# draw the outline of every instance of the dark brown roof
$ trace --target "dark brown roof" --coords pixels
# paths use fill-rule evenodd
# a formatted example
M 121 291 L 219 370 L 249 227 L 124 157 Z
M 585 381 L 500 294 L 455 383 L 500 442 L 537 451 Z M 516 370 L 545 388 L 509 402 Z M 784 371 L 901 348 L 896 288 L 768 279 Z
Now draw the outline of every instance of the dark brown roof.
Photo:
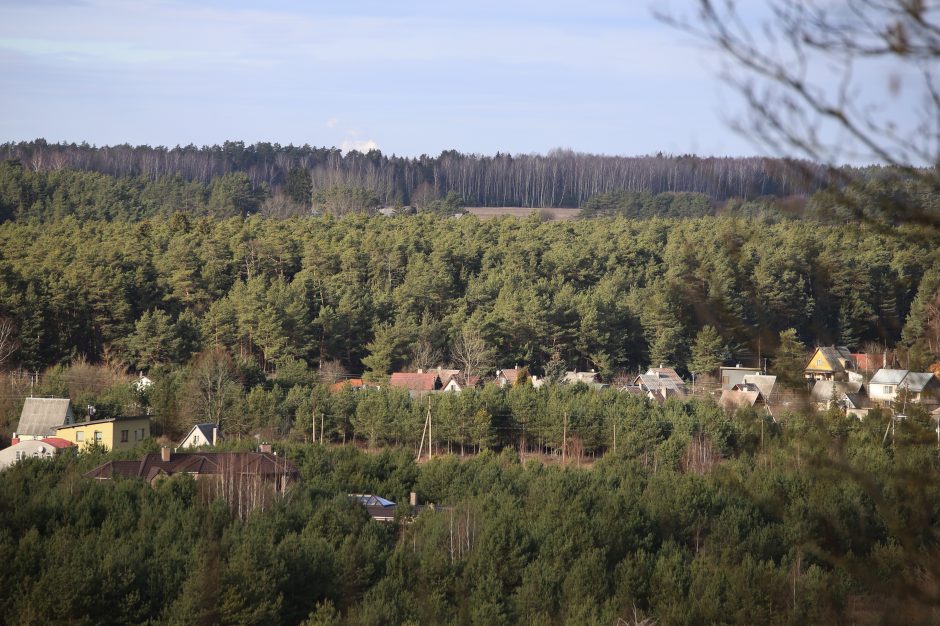
M 150 453 L 138 461 L 110 461 L 86 473 L 85 477 L 106 480 L 119 476 L 126 478 L 141 478 L 149 481 L 160 474 L 170 475 L 181 473 L 200 475 L 218 475 L 230 473 L 241 475 L 264 476 L 282 476 L 286 474 L 295 478 L 299 475 L 296 467 L 287 459 L 266 453 L 244 452 L 206 452 L 204 453 L 172 453 L 168 462 L 164 462 L 160 453 Z

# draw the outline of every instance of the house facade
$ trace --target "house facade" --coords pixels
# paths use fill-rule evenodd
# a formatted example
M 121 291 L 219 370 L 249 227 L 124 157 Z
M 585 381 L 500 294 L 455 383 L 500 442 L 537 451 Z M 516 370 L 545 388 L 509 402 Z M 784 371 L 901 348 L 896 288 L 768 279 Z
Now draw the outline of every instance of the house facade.
M 940 404 L 940 380 L 931 373 L 911 372 L 907 370 L 883 368 L 877 371 L 868 383 L 868 395 L 873 404 L 884 406 L 893 406 L 899 399 L 899 392 L 903 390 L 907 393 L 906 401 L 932 406 Z
M 861 380 L 861 375 L 857 373 L 857 367 L 850 351 L 846 347 L 838 346 L 831 346 L 827 347 L 817 347 L 804 368 L 804 376 L 808 381 L 824 380 L 833 381 Z
M 744 367 L 739 364 L 733 367 L 727 367 L 723 366 L 719 368 L 721 387 L 724 390 L 730 390 L 734 385 L 745 382 L 745 377 L 755 375 L 763 374 L 763 369 L 759 367 Z
M 150 419 L 144 415 L 133 417 L 121 417 L 76 423 L 56 428 L 56 436 L 68 441 L 83 449 L 93 444 L 98 444 L 110 450 L 132 449 L 145 439 L 151 438 Z
M 30 440 L 36 440 L 56 436 L 56 427 L 73 424 L 75 420 L 70 398 L 36 398 L 30 397 L 25 400 L 18 425 L 13 436 L 13 443 Z
M 195 424 L 178 446 L 179 449 L 196 448 L 206 446 L 215 446 L 222 438 L 219 428 L 213 423 Z
M 52 437 L 48 438 L 22 441 L 0 451 L 0 471 L 21 460 L 32 458 L 49 459 L 62 451 L 71 447 L 71 442 L 59 438 Z

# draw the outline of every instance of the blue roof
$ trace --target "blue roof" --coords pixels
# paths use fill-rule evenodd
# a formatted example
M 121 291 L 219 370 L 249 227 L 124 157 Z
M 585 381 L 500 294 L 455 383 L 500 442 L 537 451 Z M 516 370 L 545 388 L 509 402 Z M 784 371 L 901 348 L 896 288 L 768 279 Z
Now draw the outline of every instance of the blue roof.
M 378 496 L 367 494 L 349 494 L 350 499 L 354 499 L 364 506 L 379 506 L 386 507 L 395 506 L 396 503 Z

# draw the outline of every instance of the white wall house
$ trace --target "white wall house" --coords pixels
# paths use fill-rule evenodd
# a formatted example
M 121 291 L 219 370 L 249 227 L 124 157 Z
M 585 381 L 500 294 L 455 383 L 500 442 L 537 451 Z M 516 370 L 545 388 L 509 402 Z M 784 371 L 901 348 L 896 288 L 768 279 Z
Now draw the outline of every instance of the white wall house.
M 212 423 L 195 424 L 187 435 L 181 442 L 178 447 L 179 449 L 188 448 L 196 448 L 204 446 L 215 446 L 222 438 L 221 433 L 217 427 Z

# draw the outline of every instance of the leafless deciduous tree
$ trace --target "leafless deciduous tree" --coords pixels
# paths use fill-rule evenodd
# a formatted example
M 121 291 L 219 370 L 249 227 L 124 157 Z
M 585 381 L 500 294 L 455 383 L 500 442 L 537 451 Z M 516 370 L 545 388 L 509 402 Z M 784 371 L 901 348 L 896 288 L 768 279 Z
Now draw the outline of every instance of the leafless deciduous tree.
M 761 9 L 731 1 L 691 0 L 697 12 L 691 17 L 676 13 L 660 13 L 658 17 L 718 51 L 724 63 L 722 78 L 743 97 L 747 112 L 744 118 L 730 122 L 733 128 L 776 154 L 795 155 L 829 166 L 829 176 L 841 186 L 850 183 L 849 174 L 836 167 L 845 162 L 887 164 L 900 177 L 934 190 L 940 185 L 940 90 L 937 80 L 940 69 L 940 3 L 920 0 L 769 0 Z M 900 213 L 905 220 L 937 225 L 937 216 L 916 206 L 883 207 Z M 847 204 L 871 203 L 870 197 L 845 196 Z
M 791 154 L 795 150 L 812 160 L 830 164 L 845 159 L 879 162 L 905 168 L 915 165 L 932 165 L 940 162 L 940 95 L 936 78 L 940 67 L 940 4 L 923 0 L 770 0 L 763 18 L 745 14 L 738 3 L 696 0 L 697 20 L 665 15 L 664 20 L 716 46 L 728 62 L 722 77 L 743 95 L 750 111 L 749 124 L 738 124 L 738 128 L 763 144 Z M 863 84 L 881 78 L 886 81 L 863 90 Z M 827 126 L 841 132 L 832 135 Z
M 412 352 L 411 369 L 429 370 L 441 365 L 443 358 L 443 354 L 431 341 L 424 337 L 420 337 L 412 348 Z
M 241 391 L 237 381 L 237 372 L 231 357 L 224 348 L 215 348 L 201 353 L 192 368 L 188 397 L 195 415 L 205 421 L 213 423 L 221 429 L 226 416 L 226 411 Z
M 348 378 L 348 371 L 344 365 L 339 361 L 335 360 L 324 361 L 319 370 L 319 375 L 323 383 L 329 385 Z
M 465 326 L 457 337 L 452 347 L 452 358 L 456 366 L 461 370 L 468 381 L 474 376 L 480 376 L 483 371 L 492 365 L 492 358 L 493 354 L 479 330 L 471 326 Z
M 11 319 L 7 318 L 0 318 L 0 370 L 3 370 L 5 364 L 16 351 L 19 346 L 15 325 Z

